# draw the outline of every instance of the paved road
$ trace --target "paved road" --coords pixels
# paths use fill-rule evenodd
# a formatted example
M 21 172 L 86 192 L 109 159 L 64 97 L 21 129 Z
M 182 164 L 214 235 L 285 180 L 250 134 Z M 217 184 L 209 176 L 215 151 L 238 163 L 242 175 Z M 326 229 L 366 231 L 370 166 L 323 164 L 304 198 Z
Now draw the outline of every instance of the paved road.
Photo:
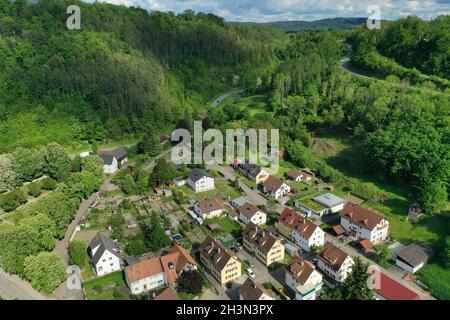
M 48 298 L 42 294 L 33 289 L 29 282 L 23 280 L 18 276 L 5 273 L 1 268 L 0 270 L 0 297 L 6 300 L 47 300 Z
M 212 102 L 213 107 L 216 107 L 224 100 L 230 96 L 238 94 L 245 91 L 242 89 L 234 89 L 232 90 L 227 92 L 223 94 Z
M 340 64 L 341 68 L 345 71 L 353 75 L 354 76 L 375 81 L 384 82 L 388 82 L 385 80 L 380 79 L 373 77 L 371 77 L 361 73 L 359 73 L 351 68 L 349 64 L 352 56 L 353 54 L 353 50 L 351 46 L 349 44 L 347 54 L 341 59 Z M 441 95 L 441 94 L 445 95 L 450 96 L 450 94 L 434 90 L 405 85 L 389 82 L 389 85 L 411 90 L 425 92 L 431 94 L 437 94 Z M 429 77 L 425 75 L 425 77 L 427 77 L 428 78 Z
M 268 202 L 266 198 L 261 195 L 258 191 L 253 189 L 249 187 L 239 179 L 239 185 L 242 189 L 246 195 L 247 199 L 252 203 L 257 206 L 262 205 L 266 206 Z M 229 166 L 221 166 L 217 164 L 213 164 L 205 166 L 209 170 L 213 170 L 222 173 L 224 177 L 230 181 L 236 181 L 237 178 L 234 174 L 235 171 Z
M 171 152 L 173 148 L 170 148 L 159 155 L 153 158 L 149 161 L 143 165 L 142 169 L 147 170 L 151 168 L 155 167 L 158 160 Z

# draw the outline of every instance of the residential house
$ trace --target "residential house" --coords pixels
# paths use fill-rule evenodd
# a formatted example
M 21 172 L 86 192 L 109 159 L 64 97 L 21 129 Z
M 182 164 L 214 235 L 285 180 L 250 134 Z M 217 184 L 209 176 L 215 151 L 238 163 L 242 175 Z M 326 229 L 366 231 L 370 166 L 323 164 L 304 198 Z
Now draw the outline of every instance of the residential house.
M 188 185 L 197 193 L 206 191 L 211 190 L 215 188 L 214 177 L 206 171 L 199 169 L 196 168 L 189 173 L 187 180 Z
M 312 263 L 308 261 L 302 259 L 298 257 L 293 257 L 290 263 L 285 270 L 285 282 L 289 288 L 294 291 L 296 300 L 315 300 L 317 293 L 321 290 L 323 283 L 323 278 L 321 274 L 317 271 Z
M 120 147 L 111 151 L 112 150 L 102 150 L 98 152 L 99 157 L 103 160 L 104 164 L 104 172 L 110 174 L 112 174 L 118 171 L 123 165 L 127 163 L 128 159 L 126 150 L 124 148 Z
M 111 174 L 112 174 L 118 171 L 119 168 L 117 160 L 110 154 L 99 154 L 99 156 L 103 161 L 104 164 L 103 169 L 104 173 Z
M 266 266 L 268 266 L 276 262 L 280 262 L 284 261 L 284 247 L 280 239 L 268 231 L 265 230 L 252 223 L 249 223 L 246 228 L 243 232 L 243 245 L 245 249 L 251 253 Z
M 375 281 L 377 281 L 377 285 L 375 285 L 375 299 L 378 300 L 421 300 L 418 294 L 403 285 L 385 274 L 379 271 L 374 271 L 378 274 L 375 274 Z
M 175 244 L 171 249 L 167 255 L 157 257 L 140 262 L 127 267 L 125 270 L 125 274 L 126 282 L 131 291 L 132 294 L 139 294 L 153 290 L 165 286 L 177 287 L 177 281 L 182 272 L 197 269 L 197 263 L 181 245 Z
M 184 186 L 187 182 L 187 180 L 183 177 L 180 177 L 173 179 L 173 182 L 176 186 L 181 187 L 179 186 Z
M 220 216 L 226 211 L 226 207 L 222 199 L 218 195 L 210 198 L 203 198 L 198 201 L 194 206 L 194 210 L 199 217 L 203 219 L 208 219 Z
M 282 197 L 291 191 L 291 190 L 290 186 L 285 183 L 281 180 L 273 176 L 269 176 L 262 184 L 262 189 L 264 193 L 275 198 L 276 199 L 278 199 Z
M 409 245 L 393 252 L 393 259 L 397 266 L 411 273 L 415 273 L 425 265 L 431 257 L 432 253 L 430 250 L 424 247 L 417 243 L 413 243 Z
M 345 231 L 346 235 L 352 235 L 356 240 L 367 239 L 374 245 L 380 244 L 386 240 L 388 236 L 389 225 L 389 221 L 378 213 L 369 209 L 363 207 L 359 205 L 348 202 L 341 212 L 341 216 L 340 223 Z
M 235 208 L 236 209 L 240 209 L 238 208 L 244 205 L 244 204 L 248 202 L 247 198 L 243 196 L 241 197 L 234 199 L 230 202 L 231 206 Z
M 252 223 L 256 225 L 261 225 L 266 223 L 267 219 L 267 215 L 256 207 L 248 202 L 246 202 L 246 203 L 239 207 L 238 211 L 239 213 L 239 219 L 245 224 Z
M 294 169 L 292 169 L 287 172 L 286 176 L 290 179 L 297 182 L 304 181 L 308 181 L 312 180 L 313 176 L 303 171 L 298 170 Z
M 247 279 L 241 287 L 240 286 L 239 293 L 239 300 L 247 300 L 251 301 L 266 300 L 275 300 L 275 299 L 272 294 L 267 291 L 262 285 L 249 278 L 247 278 Z
M 310 251 L 313 246 L 318 248 L 323 246 L 325 241 L 325 233 L 320 227 L 296 212 L 291 208 L 285 208 L 278 217 L 278 220 L 275 225 L 276 229 L 284 236 L 298 245 L 305 251 Z
M 99 234 L 89 245 L 89 254 L 97 276 L 101 276 L 121 270 L 123 265 L 122 260 L 119 254 L 119 249 L 117 244 L 110 238 L 106 236 Z
M 328 193 L 315 197 L 311 200 L 312 199 L 304 200 L 297 200 L 294 205 L 299 208 L 302 212 L 309 216 L 313 214 L 320 216 L 327 214 L 332 214 L 341 211 L 344 207 L 347 201 L 347 200 L 341 198 L 331 193 Z
M 200 259 L 205 268 L 211 273 L 214 278 L 218 280 L 221 285 L 231 282 L 241 276 L 241 263 L 234 252 L 226 248 L 218 241 L 208 236 L 199 248 Z
M 327 241 L 322 250 L 317 253 L 317 259 L 318 257 L 317 265 L 320 270 L 324 273 L 332 278 L 338 282 L 343 282 L 351 271 L 354 262 L 353 258 L 343 251 Z
M 257 184 L 264 182 L 269 176 L 269 174 L 258 165 L 249 163 L 249 161 L 245 161 L 247 162 L 237 164 L 237 170 L 247 177 L 248 178 L 253 181 Z

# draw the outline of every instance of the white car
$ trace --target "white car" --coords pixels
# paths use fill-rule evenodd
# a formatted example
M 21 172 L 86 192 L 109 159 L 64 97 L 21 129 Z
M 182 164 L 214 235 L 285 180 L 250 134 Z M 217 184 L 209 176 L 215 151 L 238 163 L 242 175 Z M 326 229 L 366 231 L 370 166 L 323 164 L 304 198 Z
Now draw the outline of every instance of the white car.
M 256 277 L 256 275 L 252 269 L 250 268 L 246 270 L 247 275 L 251 278 L 252 278 L 252 279 Z

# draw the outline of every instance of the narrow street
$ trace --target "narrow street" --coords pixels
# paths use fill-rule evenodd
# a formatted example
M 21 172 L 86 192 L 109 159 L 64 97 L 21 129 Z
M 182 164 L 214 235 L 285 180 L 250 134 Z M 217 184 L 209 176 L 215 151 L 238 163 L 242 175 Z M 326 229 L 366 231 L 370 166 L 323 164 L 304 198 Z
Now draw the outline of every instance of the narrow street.
M 34 289 L 32 287 L 30 283 L 22 279 L 16 275 L 8 274 L 0 268 L 0 298 L 7 300 L 47 300 L 48 298 Z

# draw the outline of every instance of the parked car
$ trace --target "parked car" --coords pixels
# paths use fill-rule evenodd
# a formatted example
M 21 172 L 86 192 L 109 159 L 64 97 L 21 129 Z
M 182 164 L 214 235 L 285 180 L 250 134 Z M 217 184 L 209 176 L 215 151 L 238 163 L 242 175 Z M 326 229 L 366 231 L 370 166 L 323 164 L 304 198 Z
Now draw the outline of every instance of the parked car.
M 250 260 L 246 260 L 244 261 L 250 268 L 254 267 L 254 263 Z
M 235 253 L 239 252 L 238 251 L 238 248 L 234 247 L 236 246 L 231 246 L 230 249 Z
M 247 275 L 251 278 L 252 278 L 252 279 L 256 277 L 256 275 L 252 269 L 250 268 L 246 270 Z
M 242 245 L 238 242 L 236 242 L 236 246 L 238 249 L 242 249 Z

